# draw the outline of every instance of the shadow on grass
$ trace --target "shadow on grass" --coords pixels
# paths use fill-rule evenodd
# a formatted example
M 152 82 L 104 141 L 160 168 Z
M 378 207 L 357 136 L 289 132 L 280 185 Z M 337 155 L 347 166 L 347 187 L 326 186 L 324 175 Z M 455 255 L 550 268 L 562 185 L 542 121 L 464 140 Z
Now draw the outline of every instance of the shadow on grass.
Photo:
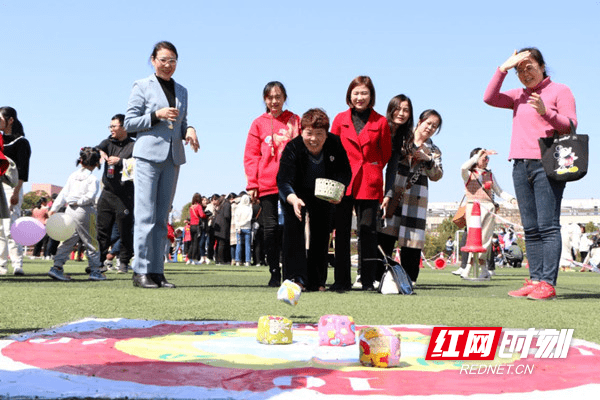
M 178 289 L 179 288 L 235 288 L 251 288 L 268 289 L 272 289 L 274 293 L 277 288 L 271 288 L 264 284 L 223 284 L 191 285 L 185 285 L 177 284 Z
M 455 290 L 485 288 L 495 287 L 501 285 L 496 285 L 489 283 L 485 283 L 471 282 L 466 281 L 456 284 L 445 284 L 441 283 L 437 284 L 419 284 L 414 288 L 415 292 L 422 290 Z
M 558 294 L 556 298 L 562 300 L 574 300 L 595 299 L 600 299 L 600 293 L 596 292 L 597 293 L 575 293 L 569 294 L 559 295 Z
M 0 329 L 0 339 L 2 339 L 12 335 L 15 335 L 27 332 L 35 331 L 39 330 L 39 327 L 35 328 L 31 328 L 11 329 Z

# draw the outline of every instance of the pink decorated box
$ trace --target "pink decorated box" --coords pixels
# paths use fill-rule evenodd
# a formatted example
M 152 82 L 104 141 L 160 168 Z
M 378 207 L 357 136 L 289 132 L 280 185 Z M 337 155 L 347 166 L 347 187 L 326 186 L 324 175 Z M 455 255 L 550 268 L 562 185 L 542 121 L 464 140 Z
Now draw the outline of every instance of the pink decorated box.
M 355 324 L 353 318 L 349 316 L 339 315 L 325 315 L 320 318 L 318 326 L 319 345 L 324 346 L 344 346 L 356 344 L 355 333 Z

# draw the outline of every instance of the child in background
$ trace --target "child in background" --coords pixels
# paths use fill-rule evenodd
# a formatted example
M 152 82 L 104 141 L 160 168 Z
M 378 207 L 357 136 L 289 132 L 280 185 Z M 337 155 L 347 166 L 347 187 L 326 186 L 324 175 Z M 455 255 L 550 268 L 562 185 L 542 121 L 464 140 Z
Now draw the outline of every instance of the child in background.
M 478 148 L 471 150 L 470 157 L 461 167 L 461 175 L 465 183 L 465 193 L 467 201 L 467 225 L 471 220 L 471 215 L 474 203 L 479 201 L 480 207 L 481 235 L 482 247 L 486 248 L 487 252 L 482 254 L 480 260 L 486 260 L 483 265 L 479 280 L 490 280 L 492 273 L 488 270 L 487 261 L 490 257 L 493 231 L 495 226 L 495 218 L 493 214 L 497 211 L 498 206 L 495 201 L 494 194 L 511 203 L 516 206 L 516 199 L 508 193 L 502 190 L 488 166 L 489 160 L 489 156 L 498 154 L 493 150 Z M 461 278 L 468 278 L 470 269 L 470 263 L 465 268 L 461 268 L 455 272 L 461 271 Z
M 183 252 L 185 255 L 185 260 L 187 265 L 191 264 L 191 261 L 189 257 L 191 249 L 191 243 L 192 239 L 191 230 L 190 220 L 185 218 L 184 222 L 183 245 Z
M 85 244 L 90 271 L 89 280 L 106 280 L 106 276 L 101 271 L 101 266 L 98 242 L 95 236 L 96 228 L 96 215 L 95 204 L 99 191 L 99 181 L 91 172 L 96 168 L 100 168 L 100 153 L 98 149 L 90 147 L 83 147 L 80 152 L 76 165 L 82 164 L 80 168 L 70 175 L 65 186 L 61 191 L 52 206 L 49 215 L 53 215 L 63 206 L 67 205 L 65 213 L 74 219 L 76 226 L 75 233 L 58 247 L 53 266 L 48 273 L 51 278 L 63 281 L 71 280 L 70 276 L 64 274 L 63 266 L 67 260 L 74 245 L 81 239 Z

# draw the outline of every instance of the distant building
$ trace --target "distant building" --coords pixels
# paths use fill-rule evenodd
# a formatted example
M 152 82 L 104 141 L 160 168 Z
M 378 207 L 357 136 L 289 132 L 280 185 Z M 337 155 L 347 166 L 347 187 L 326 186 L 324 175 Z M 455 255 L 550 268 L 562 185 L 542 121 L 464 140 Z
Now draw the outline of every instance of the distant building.
M 572 223 L 581 223 L 586 224 L 590 221 L 599 226 L 600 222 L 600 199 L 563 199 L 561 205 L 561 225 Z M 454 215 L 459 206 L 459 202 L 430 202 L 428 206 L 427 221 L 427 231 L 435 230 L 441 224 L 443 220 Z M 520 214 L 518 208 L 506 202 L 502 202 L 498 215 L 503 218 L 513 223 L 520 224 Z
M 63 187 L 50 184 L 39 184 L 35 183 L 31 185 L 31 191 L 34 192 L 39 193 L 43 191 L 44 192 L 51 196 L 52 195 L 56 193 L 57 194 L 63 189 L 61 188 Z

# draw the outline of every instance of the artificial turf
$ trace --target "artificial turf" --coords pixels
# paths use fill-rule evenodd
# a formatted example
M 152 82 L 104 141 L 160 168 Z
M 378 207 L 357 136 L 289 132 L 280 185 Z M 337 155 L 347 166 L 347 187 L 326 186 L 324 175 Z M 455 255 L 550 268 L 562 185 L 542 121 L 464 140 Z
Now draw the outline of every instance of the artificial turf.
M 160 320 L 224 320 L 257 321 L 260 316 L 269 314 L 286 316 L 294 322 L 316 323 L 321 315 L 328 314 L 352 315 L 358 325 L 371 325 L 412 324 L 458 326 L 499 326 L 505 328 L 574 328 L 574 337 L 600 343 L 600 274 L 585 272 L 559 272 L 556 300 L 537 301 L 507 297 L 507 291 L 518 289 L 528 276 L 528 269 L 498 268 L 495 276 L 490 282 L 473 282 L 465 281 L 449 273 L 457 267 L 449 266 L 442 270 L 421 269 L 414 296 L 386 295 L 356 290 L 343 293 L 327 292 L 313 292 L 303 293 L 297 306 L 293 307 L 275 299 L 277 289 L 266 287 L 270 275 L 266 267 L 239 267 L 227 265 L 186 265 L 182 263 L 166 263 L 165 274 L 169 280 L 177 285 L 177 289 L 142 289 L 133 287 L 130 273 L 125 275 L 107 271 L 108 281 L 96 282 L 88 281 L 84 269 L 87 263 L 70 261 L 65 265 L 65 272 L 74 278 L 71 282 L 53 281 L 46 274 L 53 262 L 38 260 L 26 260 L 24 267 L 26 275 L 21 277 L 10 275 L 0 276 L 0 337 L 54 326 L 88 317 Z M 334 269 L 330 269 L 328 283 L 332 283 Z

